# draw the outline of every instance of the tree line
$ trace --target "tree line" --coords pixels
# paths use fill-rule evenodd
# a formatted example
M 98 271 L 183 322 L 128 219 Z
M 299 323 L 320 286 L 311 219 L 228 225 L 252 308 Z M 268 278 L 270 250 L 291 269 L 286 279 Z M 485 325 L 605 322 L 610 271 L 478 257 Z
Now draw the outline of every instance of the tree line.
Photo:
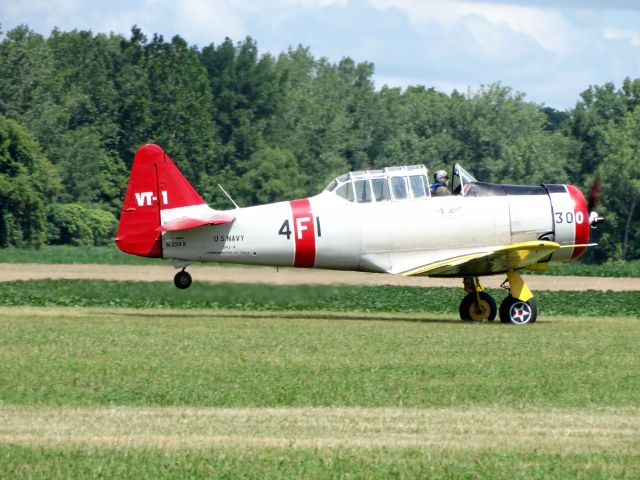
M 236 43 L 230 39 L 198 49 L 177 35 L 168 41 L 156 34 L 150 39 L 134 25 L 130 37 L 86 31 L 52 31 L 47 39 L 22 25 L 2 35 L 0 46 L 0 247 L 51 244 L 100 244 L 112 239 L 135 149 L 149 141 L 161 145 L 210 204 L 224 209 L 229 203 L 217 186 L 220 182 L 241 206 L 311 195 L 321 190 L 332 178 L 347 171 L 424 162 L 432 171 L 460 163 L 482 181 L 519 184 L 574 183 L 586 193 L 598 177 L 603 198 L 599 209 L 608 222 L 598 230 L 599 249 L 592 249 L 590 260 L 640 258 L 640 228 L 638 199 L 640 195 L 640 79 L 626 79 L 618 89 L 611 83 L 587 88 L 568 112 L 525 101 L 525 95 L 497 82 L 472 91 L 447 94 L 421 86 L 374 89 L 374 64 L 344 58 L 336 63 L 315 56 L 302 45 L 277 55 L 259 53 L 256 41 L 248 37 Z

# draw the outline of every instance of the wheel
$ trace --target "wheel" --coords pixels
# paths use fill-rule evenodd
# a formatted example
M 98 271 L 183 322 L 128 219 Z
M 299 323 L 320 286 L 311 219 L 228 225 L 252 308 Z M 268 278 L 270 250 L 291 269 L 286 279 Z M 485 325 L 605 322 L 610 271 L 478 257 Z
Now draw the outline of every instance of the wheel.
M 496 318 L 497 308 L 496 303 L 492 296 L 485 292 L 479 292 L 480 304 L 480 310 L 479 312 L 476 303 L 476 293 L 472 292 L 467 294 L 463 299 L 460 305 L 460 316 L 462 320 L 467 320 L 480 321 L 487 320 L 492 321 Z
M 537 304 L 534 297 L 525 302 L 509 295 L 501 303 L 499 315 L 502 323 L 507 323 L 521 325 L 530 323 L 534 323 L 537 319 Z
M 181 289 L 185 289 L 189 287 L 192 283 L 192 279 L 191 275 L 187 272 L 183 270 L 177 273 L 174 277 L 174 283 L 177 288 Z

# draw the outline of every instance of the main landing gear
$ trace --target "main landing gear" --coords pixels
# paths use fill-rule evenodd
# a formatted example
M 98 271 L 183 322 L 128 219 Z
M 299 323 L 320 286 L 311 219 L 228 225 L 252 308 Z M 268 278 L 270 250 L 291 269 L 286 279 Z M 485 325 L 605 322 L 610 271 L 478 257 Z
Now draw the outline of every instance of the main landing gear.
M 534 323 L 537 319 L 537 305 L 532 293 L 518 272 L 507 272 L 507 279 L 503 285 L 510 293 L 502 302 L 499 309 L 499 317 L 502 323 L 507 323 L 520 325 Z M 495 300 L 485 290 L 477 277 L 464 277 L 464 287 L 467 292 L 460 305 L 460 316 L 462 320 L 471 321 L 493 321 L 498 313 Z M 507 282 L 510 286 L 504 286 Z

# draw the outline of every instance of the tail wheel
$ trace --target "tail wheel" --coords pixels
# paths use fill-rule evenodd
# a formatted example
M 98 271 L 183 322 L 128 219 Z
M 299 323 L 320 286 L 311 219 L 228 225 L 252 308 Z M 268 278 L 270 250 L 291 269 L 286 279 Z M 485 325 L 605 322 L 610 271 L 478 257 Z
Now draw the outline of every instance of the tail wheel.
M 534 297 L 525 302 L 512 296 L 507 296 L 501 304 L 499 315 L 502 323 L 507 323 L 521 325 L 533 323 L 537 320 L 537 304 Z
M 463 299 L 460 305 L 460 316 L 462 320 L 471 321 L 482 321 L 487 320 L 492 321 L 496 318 L 497 308 L 496 303 L 492 296 L 484 291 L 478 292 L 479 300 L 479 306 L 477 301 L 477 297 L 475 292 L 468 293 Z
M 185 289 L 190 286 L 192 282 L 192 278 L 190 274 L 183 270 L 179 272 L 174 276 L 174 283 L 177 288 L 181 289 Z

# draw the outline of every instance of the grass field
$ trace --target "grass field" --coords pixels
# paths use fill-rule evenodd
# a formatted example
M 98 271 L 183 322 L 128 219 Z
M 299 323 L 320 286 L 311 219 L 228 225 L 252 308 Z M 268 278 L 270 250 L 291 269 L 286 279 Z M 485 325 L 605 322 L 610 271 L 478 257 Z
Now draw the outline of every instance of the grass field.
M 103 264 L 158 265 L 167 264 L 166 260 L 139 257 L 122 253 L 113 245 L 108 246 L 88 247 L 56 246 L 47 246 L 37 250 L 33 249 L 4 248 L 0 250 L 0 263 L 29 263 L 62 264 L 80 263 Z M 599 265 L 587 264 L 578 261 L 574 262 L 558 262 L 550 264 L 549 270 L 538 272 L 547 275 L 567 275 L 590 276 L 619 277 L 640 277 L 640 261 L 614 262 Z M 531 271 L 532 274 L 537 272 Z
M 0 263 L 29 263 L 52 264 L 71 264 L 75 263 L 106 264 L 147 265 L 160 265 L 165 263 L 162 259 L 141 257 L 133 255 L 123 254 L 114 244 L 106 246 L 87 246 L 83 247 L 65 246 L 45 246 L 39 249 L 25 249 L 12 247 L 0 248 Z
M 278 285 L 221 283 L 213 285 L 200 282 L 195 283 L 187 290 L 178 290 L 169 282 L 147 282 L 88 280 L 35 280 L 3 282 L 0 305 L 67 306 L 82 306 L 191 309 L 196 308 L 265 311 L 321 311 L 400 312 L 409 313 L 456 314 L 464 292 L 461 288 L 389 286 Z M 548 315 L 613 316 L 637 316 L 640 311 L 640 293 L 632 291 L 613 292 L 609 291 L 576 291 L 572 292 L 540 291 L 536 295 L 541 320 Z M 499 303 L 506 294 L 502 289 L 487 289 Z
M 7 478 L 36 478 L 59 479 L 80 478 L 173 479 L 337 479 L 502 479 L 506 480 L 521 479 L 636 479 L 639 475 L 637 454 L 619 453 L 574 454 L 544 453 L 532 449 L 517 452 L 507 451 L 499 446 L 485 451 L 457 451 L 434 448 L 353 449 L 343 448 L 304 449 L 276 448 L 225 448 L 168 450 L 164 449 L 112 448 L 97 449 L 83 448 L 31 448 L 16 445 L 0 449 L 0 472 Z
M 353 304 L 350 311 L 258 311 L 246 305 L 206 310 L 195 309 L 199 295 L 196 289 L 189 308 L 62 307 L 18 306 L 0 306 L 0 478 L 617 478 L 640 477 L 640 371 L 638 367 L 640 321 L 633 317 L 603 317 L 549 316 L 528 327 L 462 323 L 451 313 L 363 312 Z M 79 295 L 140 295 L 134 284 L 113 285 L 99 281 L 86 290 L 73 283 L 14 282 L 9 288 L 47 292 L 61 298 L 60 284 L 82 289 Z M 401 291 L 371 291 L 368 298 L 378 297 L 381 308 Z M 311 304 L 323 296 L 312 288 L 303 294 Z M 275 290 L 265 289 L 261 298 L 274 300 Z M 289 289 L 281 297 L 295 297 Z

